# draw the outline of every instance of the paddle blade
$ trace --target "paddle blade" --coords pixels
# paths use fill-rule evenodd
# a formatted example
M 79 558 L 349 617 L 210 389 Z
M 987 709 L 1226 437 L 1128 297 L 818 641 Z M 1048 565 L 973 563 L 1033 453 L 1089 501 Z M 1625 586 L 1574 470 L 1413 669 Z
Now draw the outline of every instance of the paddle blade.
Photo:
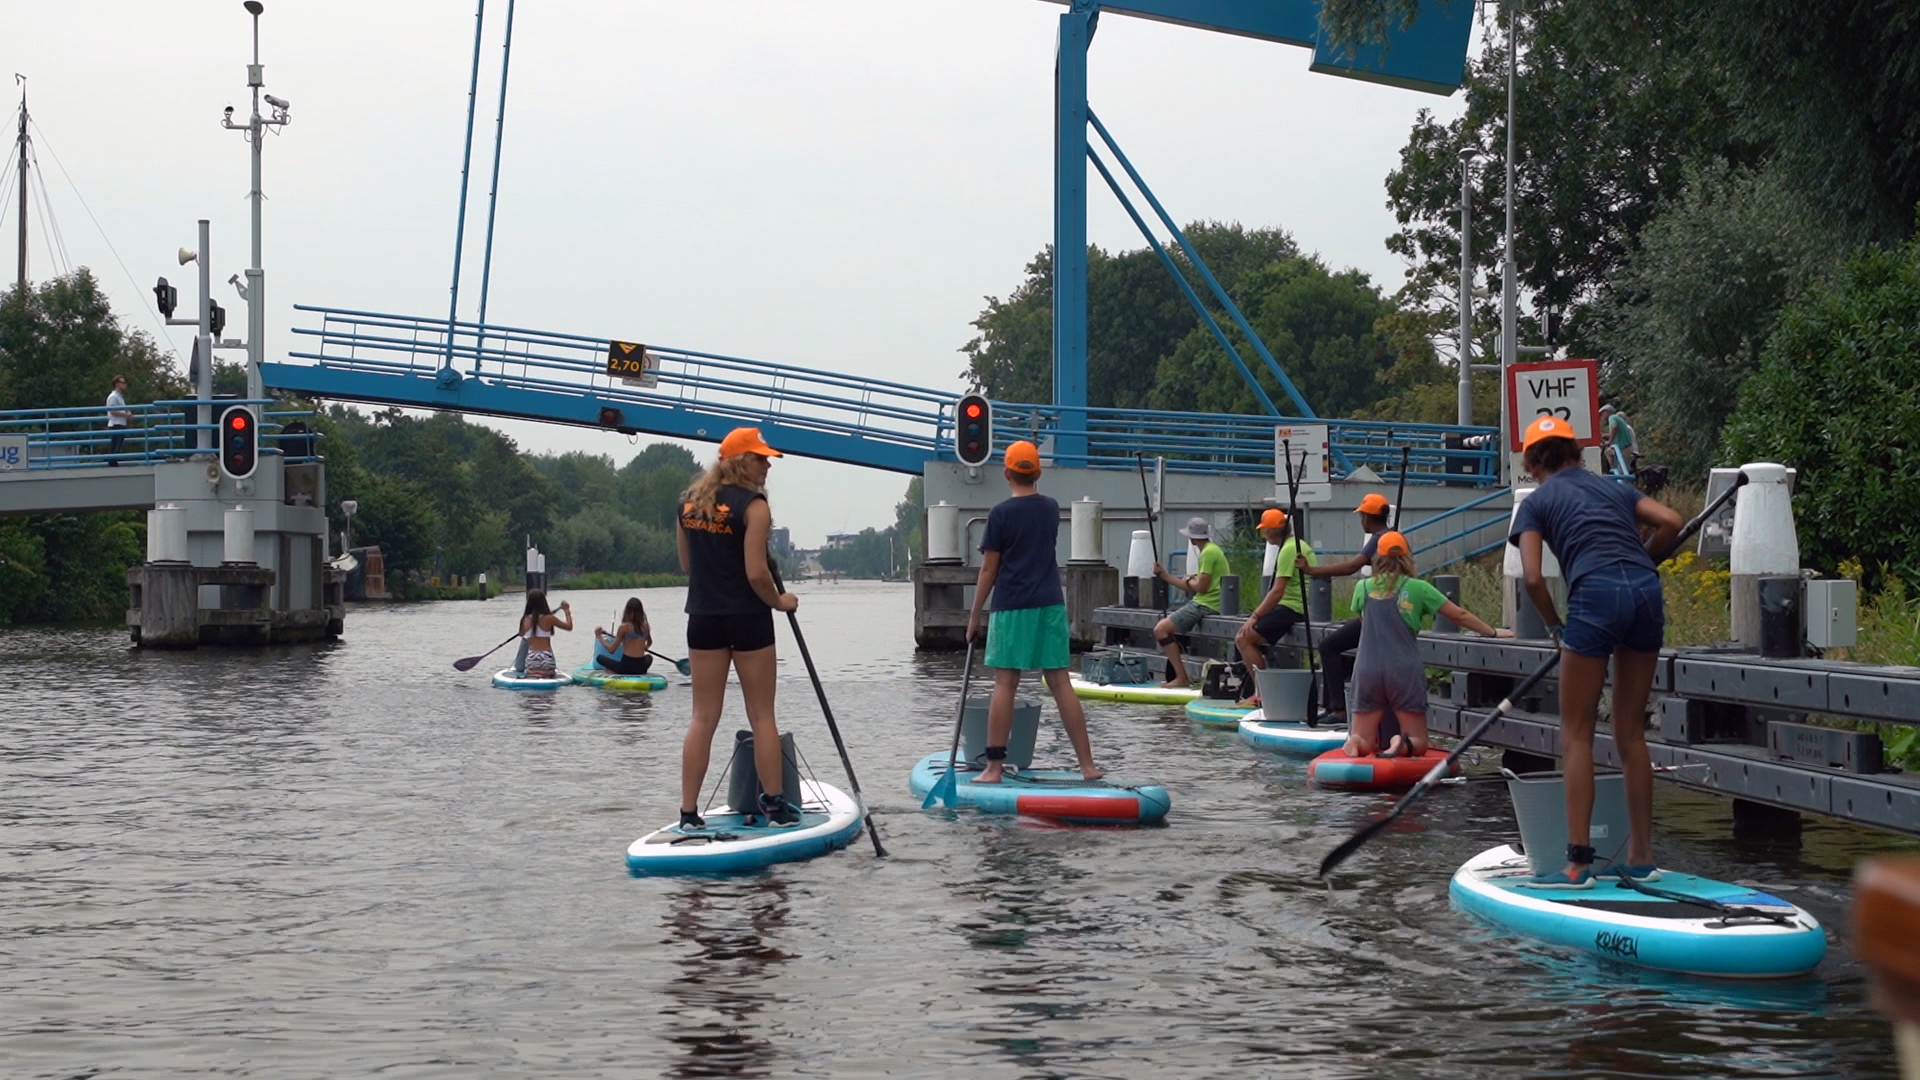
M 957 782 L 954 770 L 949 769 L 931 788 L 922 805 L 922 809 L 931 809 L 937 801 L 948 808 L 954 806 L 957 795 Z
M 454 669 L 458 671 L 466 671 L 470 670 L 478 664 L 484 657 L 484 655 L 465 658 L 455 661 L 453 664 Z
M 691 677 L 692 671 L 690 659 L 681 659 L 674 662 L 676 669 L 681 676 L 686 677 Z

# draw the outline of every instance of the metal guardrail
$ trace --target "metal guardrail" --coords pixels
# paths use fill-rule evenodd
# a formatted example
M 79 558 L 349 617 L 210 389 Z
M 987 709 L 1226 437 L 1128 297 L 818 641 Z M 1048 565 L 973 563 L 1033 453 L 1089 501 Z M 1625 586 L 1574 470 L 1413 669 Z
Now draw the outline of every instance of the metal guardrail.
M 642 430 L 648 420 L 659 423 L 658 434 L 707 437 L 704 425 L 767 424 L 817 439 L 814 453 L 878 467 L 899 468 L 906 449 L 933 460 L 954 458 L 954 392 L 649 343 L 650 386 L 608 375 L 609 340 L 519 328 L 304 305 L 295 310 L 318 315 L 320 326 L 293 330 L 314 345 L 289 352 L 312 370 L 295 373 L 293 365 L 271 365 L 281 385 L 324 396 L 433 408 L 495 409 L 515 415 L 573 423 L 593 422 L 582 402 L 633 411 L 614 426 Z M 1238 475 L 1274 474 L 1273 417 L 1091 408 L 1073 412 L 1085 415 L 1091 467 L 1133 468 L 1136 456 L 1164 456 L 1173 471 Z M 1495 481 L 1496 453 L 1459 448 L 1460 440 L 1492 429 L 1360 421 L 1327 421 L 1333 450 L 1397 482 L 1401 444 L 1412 446 L 1408 481 L 1482 486 Z M 1060 428 L 1061 410 L 1050 406 L 995 402 L 996 444 L 1045 435 Z M 456 400 L 467 380 L 478 379 L 489 391 L 485 406 Z
M 50 408 L 0 411 L 0 436 L 26 436 L 26 458 L 18 463 L 0 462 L 0 473 L 150 464 L 213 452 L 195 447 L 197 432 L 214 432 L 216 423 L 197 424 L 193 411 L 209 404 L 215 411 L 234 404 L 253 405 L 260 414 L 261 452 L 282 455 L 282 439 L 299 450 L 286 458 L 290 463 L 317 459 L 309 451 L 312 432 L 281 433 L 285 423 L 313 415 L 310 410 L 271 408 L 282 403 L 267 399 L 220 399 L 209 403 L 188 399 L 126 405 L 125 410 L 132 414 L 127 428 L 108 429 L 106 406 Z M 112 438 L 118 429 L 125 431 L 122 453 L 111 453 Z

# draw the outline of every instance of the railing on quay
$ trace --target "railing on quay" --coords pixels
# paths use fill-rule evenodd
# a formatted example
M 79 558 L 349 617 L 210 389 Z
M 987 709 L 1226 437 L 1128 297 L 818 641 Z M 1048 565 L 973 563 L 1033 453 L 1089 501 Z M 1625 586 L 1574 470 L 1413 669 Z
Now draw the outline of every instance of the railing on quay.
M 283 403 L 269 399 L 222 398 L 207 402 L 189 399 L 130 404 L 123 409 L 132 415 L 126 428 L 108 428 L 106 406 L 67 407 L 0 411 L 0 436 L 26 436 L 25 458 L 17 462 L 0 459 L 0 471 L 73 469 L 128 465 L 148 465 L 214 451 L 195 447 L 198 432 L 215 433 L 217 423 L 199 424 L 194 418 L 195 409 L 208 406 L 217 411 L 235 404 L 253 405 L 260 418 L 260 447 L 262 454 L 281 454 L 290 462 L 314 461 L 313 432 L 283 430 L 289 422 L 313 415 L 310 410 L 283 408 Z M 122 452 L 111 452 L 113 436 L 124 431 Z M 0 443 L 0 457 L 7 451 Z

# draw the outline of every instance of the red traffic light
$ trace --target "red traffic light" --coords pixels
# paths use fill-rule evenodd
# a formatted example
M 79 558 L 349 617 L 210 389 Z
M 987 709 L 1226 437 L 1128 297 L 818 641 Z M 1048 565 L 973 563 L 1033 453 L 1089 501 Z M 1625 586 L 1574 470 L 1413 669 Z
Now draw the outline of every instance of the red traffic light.
M 229 422 L 231 427 L 237 431 L 243 430 L 248 426 L 249 420 L 244 414 L 239 413 L 235 413 L 231 418 Z
M 975 403 L 969 403 L 966 408 L 966 415 L 970 418 L 976 418 L 980 416 L 983 410 L 979 404 Z

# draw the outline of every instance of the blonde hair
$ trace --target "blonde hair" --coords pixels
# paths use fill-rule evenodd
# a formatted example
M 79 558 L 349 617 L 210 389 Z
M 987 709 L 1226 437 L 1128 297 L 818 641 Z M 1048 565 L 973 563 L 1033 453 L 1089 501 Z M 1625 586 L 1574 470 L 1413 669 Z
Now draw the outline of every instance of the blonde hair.
M 1400 552 L 1377 554 L 1372 564 L 1374 571 L 1372 582 L 1376 584 L 1386 580 L 1392 583 L 1392 592 L 1397 592 L 1403 580 L 1417 576 L 1417 567 L 1411 554 Z M 1369 594 L 1380 595 L 1370 585 Z
M 718 459 L 682 493 L 683 511 L 703 515 L 711 514 L 717 502 L 719 490 L 723 485 L 734 485 L 764 495 L 764 488 L 753 479 L 748 454 L 744 453 Z

